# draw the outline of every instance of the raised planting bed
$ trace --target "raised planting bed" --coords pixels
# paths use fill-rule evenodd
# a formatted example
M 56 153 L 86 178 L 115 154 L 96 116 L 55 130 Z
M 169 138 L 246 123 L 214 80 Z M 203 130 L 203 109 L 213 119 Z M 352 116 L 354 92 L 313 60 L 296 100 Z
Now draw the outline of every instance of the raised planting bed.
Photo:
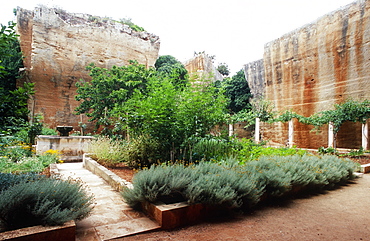
M 202 220 L 210 214 L 216 208 L 208 207 L 202 204 L 198 204 L 190 205 L 185 202 L 180 202 L 168 204 L 161 202 L 154 203 L 144 202 L 142 206 L 143 211 L 149 216 L 158 222 L 159 226 L 163 229 L 171 229 L 198 222 Z M 83 160 L 85 168 L 104 179 L 109 185 L 117 191 L 122 191 L 123 187 L 125 186 L 132 189 L 132 184 L 126 181 L 95 161 L 86 154 L 85 153 Z
M 114 173 L 98 163 L 86 154 L 84 154 L 83 157 L 83 167 L 104 179 L 114 190 L 118 191 L 122 191 L 124 187 L 132 188 L 132 184 L 129 182 L 121 178 Z
M 75 241 L 75 236 L 76 226 L 74 221 L 70 221 L 61 226 L 36 226 L 19 229 L 10 231 L 2 232 L 0 234 L 0 241 L 6 240 L 19 241 L 41 241 L 45 240 L 58 241 Z
M 146 214 L 158 222 L 162 229 L 172 229 L 202 221 L 203 220 L 210 215 L 210 214 L 214 209 L 205 205 L 201 204 L 196 204 L 190 205 L 185 202 L 182 202 L 170 204 L 166 204 L 161 202 L 154 203 L 147 202 L 142 203 L 142 208 Z

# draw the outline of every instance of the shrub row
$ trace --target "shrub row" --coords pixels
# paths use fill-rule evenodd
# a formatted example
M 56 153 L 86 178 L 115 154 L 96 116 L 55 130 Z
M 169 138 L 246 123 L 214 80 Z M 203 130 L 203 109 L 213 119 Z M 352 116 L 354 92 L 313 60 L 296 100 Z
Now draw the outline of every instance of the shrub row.
M 252 161 L 242 165 L 235 163 L 224 164 L 209 162 L 202 162 L 188 166 L 181 164 L 153 166 L 136 174 L 133 180 L 134 189 L 126 189 L 121 193 L 129 205 L 133 207 L 139 207 L 141 202 L 145 201 L 154 202 L 173 198 L 177 200 L 186 200 L 189 204 L 200 203 L 215 205 L 222 205 L 229 208 L 248 208 L 258 203 L 262 195 L 266 197 L 278 197 L 286 194 L 295 187 L 310 188 L 316 190 L 343 182 L 354 177 L 353 173 L 357 166 L 348 159 L 343 159 L 333 156 L 325 156 L 321 157 L 305 155 L 262 157 L 257 161 Z
M 40 178 L 35 175 L 24 175 L 0 174 L 0 181 L 8 186 L 0 192 L 0 229 L 6 230 L 10 230 L 37 225 L 46 225 L 50 226 L 57 225 L 61 225 L 68 221 L 81 219 L 89 215 L 92 209 L 93 197 L 87 193 L 83 186 L 78 182 L 70 180 L 67 181 L 63 180 L 47 178 Z
M 188 145 L 184 146 L 179 155 L 185 162 L 212 161 L 217 161 L 231 159 L 237 159 L 241 164 L 249 161 L 258 159 L 261 156 L 268 155 L 272 156 L 305 155 L 307 151 L 295 148 L 280 148 L 266 147 L 261 144 L 257 144 L 249 139 L 226 139 L 218 137 L 213 137 L 210 136 L 202 138 L 195 138 L 188 143 Z M 100 137 L 90 143 L 88 151 L 93 159 L 106 166 L 113 166 L 122 162 L 131 167 L 138 168 L 148 167 L 154 163 L 169 161 L 160 159 L 163 147 L 154 139 L 147 135 L 141 135 L 130 139 L 130 141 L 114 140 L 107 137 Z

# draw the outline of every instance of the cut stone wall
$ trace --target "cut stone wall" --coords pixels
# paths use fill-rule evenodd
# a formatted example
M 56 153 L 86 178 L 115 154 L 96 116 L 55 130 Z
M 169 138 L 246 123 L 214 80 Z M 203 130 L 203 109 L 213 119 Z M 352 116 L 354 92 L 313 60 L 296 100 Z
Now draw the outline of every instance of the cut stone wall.
M 245 77 L 247 81 L 250 88 L 252 94 L 254 98 L 258 98 L 259 97 L 264 96 L 265 90 L 265 75 L 264 62 L 262 58 L 261 60 L 255 61 L 244 65 L 244 69 Z
M 223 80 L 223 77 L 213 64 L 213 59 L 205 53 L 202 53 L 197 55 L 191 59 L 183 63 L 188 72 L 190 77 L 195 79 L 202 78 L 206 80 L 216 81 L 217 80 Z
M 370 0 L 360 0 L 328 14 L 320 18 L 315 22 L 304 26 L 266 44 L 263 57 L 264 70 L 265 98 L 273 102 L 277 111 L 291 110 L 301 115 L 309 116 L 317 112 L 333 108 L 334 104 L 340 103 L 349 98 L 360 101 L 370 98 Z M 300 147 L 315 148 L 322 146 L 327 146 L 327 128 L 325 127 L 321 133 L 310 132 L 311 126 L 296 123 L 294 138 L 296 145 Z M 345 123 L 339 133 L 338 147 L 349 148 L 359 148 L 361 144 L 361 132 L 358 125 L 353 123 Z M 287 138 L 287 125 L 280 123 L 264 128 L 264 139 L 274 144 L 283 144 Z M 246 67 L 246 76 L 254 76 L 258 73 L 248 73 Z
M 21 47 L 25 57 L 24 62 L 26 69 L 26 80 L 35 83 L 36 93 L 32 102 L 29 106 L 32 113 L 43 115 L 45 123 L 52 128 L 58 125 L 70 125 L 79 130 L 78 122 L 87 123 L 87 117 L 74 115 L 74 110 L 80 103 L 74 99 L 76 93 L 75 83 L 81 79 L 92 80 L 85 68 L 91 62 L 100 67 L 109 68 L 115 65 L 120 66 L 128 64 L 128 60 L 137 60 L 140 64 L 144 64 L 148 67 L 153 66 L 157 58 L 160 45 L 159 37 L 145 32 L 135 32 L 127 26 L 108 19 L 104 19 L 86 14 L 71 14 L 59 9 L 38 7 L 31 11 L 20 8 L 17 9 L 17 31 L 19 35 Z

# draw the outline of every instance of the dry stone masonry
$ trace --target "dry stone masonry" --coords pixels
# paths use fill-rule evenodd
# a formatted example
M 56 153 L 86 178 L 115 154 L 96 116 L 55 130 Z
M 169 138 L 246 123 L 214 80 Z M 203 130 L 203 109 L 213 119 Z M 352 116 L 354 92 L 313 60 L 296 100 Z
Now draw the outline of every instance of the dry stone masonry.
M 330 109 L 334 104 L 342 102 L 349 98 L 357 100 L 370 99 L 370 0 L 359 0 L 326 15 L 313 22 L 291 32 L 265 45 L 263 60 L 245 65 L 245 74 L 254 94 L 263 93 L 266 99 L 271 100 L 278 111 L 291 110 L 301 115 L 309 116 L 317 112 Z M 294 142 L 298 147 L 315 148 L 326 146 L 328 142 L 327 131 L 318 134 L 310 132 L 312 127 L 295 122 Z M 346 123 L 338 134 L 338 147 L 357 148 L 361 147 L 361 124 Z M 273 125 L 264 124 L 263 138 L 273 144 L 285 144 L 288 134 L 288 123 L 278 123 Z
M 153 66 L 157 58 L 160 45 L 159 37 L 146 32 L 136 32 L 127 26 L 109 19 L 105 19 L 85 14 L 71 14 L 59 9 L 42 7 L 38 7 L 31 11 L 20 8 L 17 9 L 17 31 L 20 36 L 21 49 L 25 57 L 24 62 L 26 69 L 26 80 L 35 83 L 36 93 L 30 107 L 32 113 L 39 113 L 43 115 L 45 123 L 53 128 L 59 125 L 71 125 L 78 130 L 78 122 L 87 123 L 87 117 L 74 115 L 74 110 L 79 104 L 74 98 L 76 91 L 75 83 L 81 79 L 87 80 L 91 79 L 85 67 L 91 63 L 100 67 L 109 68 L 115 65 L 119 66 L 128 64 L 128 60 L 136 60 L 141 64 L 148 66 Z

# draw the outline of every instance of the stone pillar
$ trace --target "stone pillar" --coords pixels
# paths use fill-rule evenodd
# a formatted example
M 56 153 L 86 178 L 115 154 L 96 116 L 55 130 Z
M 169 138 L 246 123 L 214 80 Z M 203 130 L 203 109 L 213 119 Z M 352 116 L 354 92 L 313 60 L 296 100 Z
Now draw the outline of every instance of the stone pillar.
M 329 123 L 328 126 L 328 147 L 334 147 L 334 127 L 332 123 Z
M 289 125 L 288 134 L 288 145 L 289 147 L 293 147 L 294 141 L 294 129 L 293 120 L 291 120 L 293 119 L 289 120 L 288 125 Z
M 234 132 L 233 124 L 229 124 L 229 136 L 231 136 L 235 133 Z
M 260 142 L 260 119 L 258 118 L 256 118 L 255 123 L 255 142 L 258 143 Z
M 368 148 L 368 121 L 365 122 L 367 123 L 363 123 L 362 126 L 362 148 L 365 150 L 369 149 Z

